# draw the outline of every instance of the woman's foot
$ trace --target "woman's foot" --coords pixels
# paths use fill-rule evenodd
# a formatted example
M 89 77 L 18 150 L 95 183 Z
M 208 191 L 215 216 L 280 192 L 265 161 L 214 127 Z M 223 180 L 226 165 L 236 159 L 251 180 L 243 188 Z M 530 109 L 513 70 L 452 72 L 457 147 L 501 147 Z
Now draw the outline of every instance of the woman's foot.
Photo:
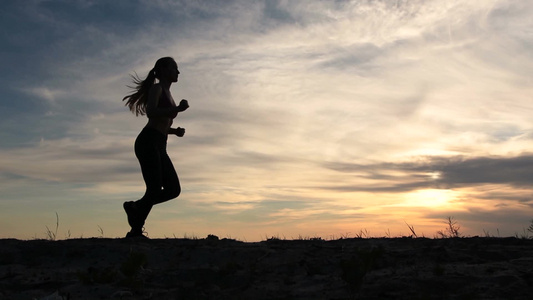
M 135 238 L 150 239 L 147 236 L 143 235 L 142 231 L 136 231 L 132 229 L 131 231 L 126 234 L 126 238 Z
M 129 202 L 124 202 L 123 207 L 127 215 L 128 222 L 131 228 L 140 228 L 139 223 L 139 214 L 138 210 L 134 201 L 127 201 Z
M 143 218 L 140 210 L 135 201 L 128 201 L 123 204 L 124 209 L 127 215 L 129 225 L 132 227 L 131 231 L 127 233 L 126 238 L 132 238 L 140 237 L 148 239 L 143 233 L 143 227 L 144 223 Z

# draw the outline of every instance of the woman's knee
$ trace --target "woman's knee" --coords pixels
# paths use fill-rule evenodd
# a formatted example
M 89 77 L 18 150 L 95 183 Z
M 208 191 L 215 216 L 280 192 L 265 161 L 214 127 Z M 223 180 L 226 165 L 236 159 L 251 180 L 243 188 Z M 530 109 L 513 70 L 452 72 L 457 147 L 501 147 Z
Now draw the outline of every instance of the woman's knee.
M 174 192 L 174 197 L 172 198 L 177 198 L 181 193 L 181 187 L 178 185 Z
M 177 186 L 173 186 L 169 188 L 166 188 L 166 190 L 169 200 L 172 199 L 177 198 L 181 193 L 181 188 L 178 184 Z

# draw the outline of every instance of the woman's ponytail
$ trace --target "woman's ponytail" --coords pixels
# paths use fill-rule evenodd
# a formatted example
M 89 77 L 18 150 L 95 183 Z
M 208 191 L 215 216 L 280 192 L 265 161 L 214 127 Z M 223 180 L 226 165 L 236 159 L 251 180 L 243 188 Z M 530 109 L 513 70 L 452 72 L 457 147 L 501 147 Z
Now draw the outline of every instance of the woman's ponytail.
M 133 82 L 135 86 L 127 86 L 134 90 L 133 94 L 128 95 L 123 98 L 123 101 L 127 101 L 125 105 L 129 107 L 130 111 L 131 111 L 137 115 L 146 115 L 146 108 L 148 97 L 148 93 L 150 89 L 159 75 L 157 70 L 159 70 L 170 62 L 175 62 L 173 58 L 169 57 L 163 57 L 158 60 L 155 65 L 148 73 L 147 77 L 143 81 L 135 72 L 135 75 L 131 75 Z
M 123 101 L 127 101 L 125 105 L 129 107 L 130 111 L 132 111 L 137 116 L 146 114 L 146 109 L 148 92 L 154 83 L 156 78 L 156 74 L 155 69 L 151 69 L 146 77 L 143 81 L 137 74 L 131 75 L 133 82 L 135 86 L 127 86 L 135 91 L 132 94 L 128 95 L 123 98 Z

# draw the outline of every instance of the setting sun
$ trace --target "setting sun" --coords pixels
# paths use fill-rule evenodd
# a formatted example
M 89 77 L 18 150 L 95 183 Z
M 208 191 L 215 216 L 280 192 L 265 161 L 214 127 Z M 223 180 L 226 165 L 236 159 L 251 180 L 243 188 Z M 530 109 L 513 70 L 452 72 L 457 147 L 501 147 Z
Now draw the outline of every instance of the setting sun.
M 405 195 L 404 205 L 411 207 L 425 207 L 432 208 L 449 206 L 453 205 L 452 202 L 458 197 L 458 192 L 448 189 L 425 189 L 412 192 Z

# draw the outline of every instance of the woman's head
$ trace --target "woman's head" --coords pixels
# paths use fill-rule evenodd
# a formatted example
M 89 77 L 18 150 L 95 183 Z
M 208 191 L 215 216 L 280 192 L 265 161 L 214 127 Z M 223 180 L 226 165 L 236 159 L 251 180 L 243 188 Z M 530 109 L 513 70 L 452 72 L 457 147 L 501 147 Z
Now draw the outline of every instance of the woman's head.
M 180 74 L 176 61 L 171 57 L 164 57 L 157 60 L 152 70 L 151 69 L 147 76 L 143 81 L 136 73 L 133 77 L 133 82 L 136 86 L 131 87 L 135 92 L 123 98 L 123 101 L 127 100 L 126 104 L 130 109 L 133 112 L 137 115 L 144 115 L 146 111 L 147 98 L 148 92 L 155 82 L 156 78 L 161 82 L 171 83 L 178 81 L 178 75 Z
M 180 73 L 178 69 L 178 65 L 172 57 L 164 57 L 157 60 L 154 67 L 152 71 L 155 77 L 161 81 L 162 80 L 170 82 L 178 82 L 178 76 Z

